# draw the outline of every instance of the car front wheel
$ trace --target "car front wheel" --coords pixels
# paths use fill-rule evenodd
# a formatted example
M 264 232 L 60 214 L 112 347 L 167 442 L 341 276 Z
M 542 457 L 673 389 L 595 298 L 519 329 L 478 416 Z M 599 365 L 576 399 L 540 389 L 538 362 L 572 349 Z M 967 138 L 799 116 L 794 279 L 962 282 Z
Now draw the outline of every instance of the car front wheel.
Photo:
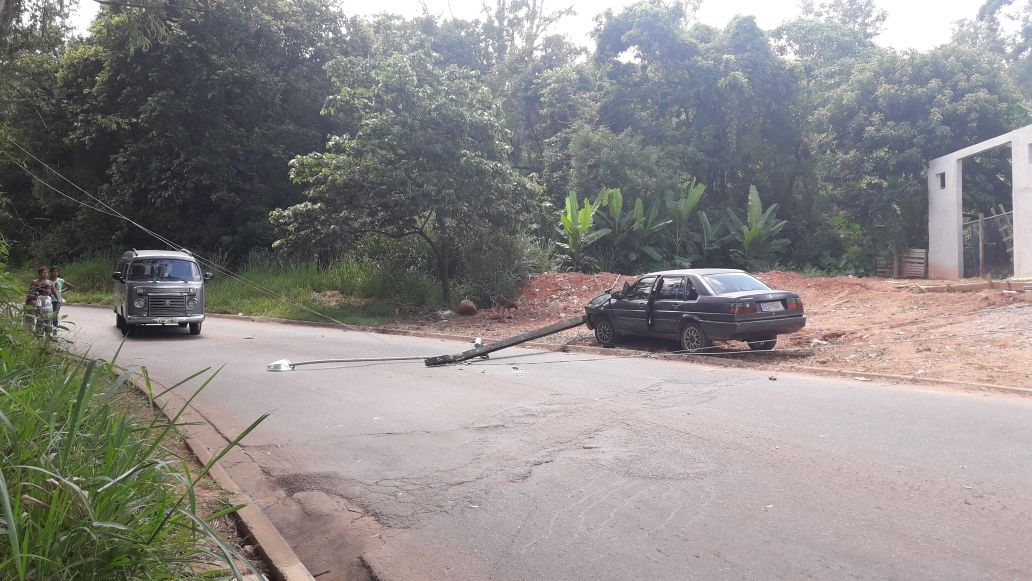
M 595 336 L 598 343 L 605 347 L 611 347 L 615 345 L 616 337 L 616 333 L 611 321 L 606 317 L 600 317 L 595 323 Z
M 682 328 L 680 334 L 681 345 L 684 351 L 691 353 L 699 352 L 706 349 L 711 346 L 711 342 L 706 335 L 701 326 L 695 323 L 686 323 Z
M 192 335 L 199 335 L 201 332 L 201 323 L 189 323 L 189 333 Z
M 762 340 L 756 341 L 749 341 L 748 344 L 751 350 L 758 351 L 766 351 L 773 350 L 776 345 L 777 341 L 776 337 L 771 339 Z

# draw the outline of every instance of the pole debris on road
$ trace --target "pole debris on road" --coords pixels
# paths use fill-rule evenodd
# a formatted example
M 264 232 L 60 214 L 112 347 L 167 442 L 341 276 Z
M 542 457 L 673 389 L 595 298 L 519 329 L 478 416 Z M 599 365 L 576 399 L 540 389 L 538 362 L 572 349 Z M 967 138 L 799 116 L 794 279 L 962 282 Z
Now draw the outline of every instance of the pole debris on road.
M 558 322 L 548 326 L 526 332 L 516 336 L 484 345 L 482 339 L 478 337 L 474 342 L 474 348 L 458 354 L 434 356 L 369 357 L 357 358 L 328 359 L 294 362 L 287 359 L 277 360 L 267 365 L 267 371 L 274 372 L 293 371 L 297 366 L 321 364 L 341 363 L 405 361 L 423 360 L 426 366 L 431 367 L 460 362 L 477 357 L 486 357 L 490 353 L 579 326 L 586 322 L 586 314 Z
M 516 336 L 471 349 L 458 354 L 433 357 L 426 358 L 424 362 L 426 366 L 431 367 L 460 362 L 484 355 L 536 339 L 582 325 L 586 322 L 586 314 L 558 322 L 548 326 L 526 332 Z

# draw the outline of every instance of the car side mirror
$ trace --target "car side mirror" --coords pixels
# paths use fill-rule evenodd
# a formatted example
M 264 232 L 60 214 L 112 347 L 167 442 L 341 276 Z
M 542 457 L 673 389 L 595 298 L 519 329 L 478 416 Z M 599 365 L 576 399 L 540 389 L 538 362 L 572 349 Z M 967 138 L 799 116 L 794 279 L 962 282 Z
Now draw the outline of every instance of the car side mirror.
M 622 289 L 621 294 L 625 296 L 628 294 L 631 289 L 631 285 L 627 282 L 625 281 Z
M 621 291 L 611 291 L 610 294 L 611 298 L 616 299 L 621 299 L 623 295 Z
M 203 277 L 205 281 L 212 280 L 213 278 L 213 273 L 209 272 L 205 272 Z
M 112 273 L 112 279 L 121 282 L 125 281 L 124 280 L 122 274 L 118 271 L 116 271 Z

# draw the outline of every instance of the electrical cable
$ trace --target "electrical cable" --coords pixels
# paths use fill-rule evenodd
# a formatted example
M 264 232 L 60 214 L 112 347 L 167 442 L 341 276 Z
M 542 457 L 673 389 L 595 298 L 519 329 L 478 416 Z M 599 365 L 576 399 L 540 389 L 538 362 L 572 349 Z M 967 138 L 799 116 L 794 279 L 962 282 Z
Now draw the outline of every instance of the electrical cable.
M 63 192 L 53 186 L 31 171 L 23 164 L 19 163 L 16 157 L 0 146 L 0 151 L 14 161 L 16 165 L 49 189 L 70 200 L 89 209 L 126 221 L 171 248 L 180 248 L 184 247 L 135 221 L 89 192 L 37 157 L 13 140 L 9 140 L 11 144 L 67 183 L 87 196 L 101 207 L 96 207 Z M 384 344 L 410 352 L 406 347 L 392 342 L 379 335 L 353 325 L 348 324 L 317 310 L 292 300 L 283 294 L 251 280 L 201 255 L 190 252 L 198 261 L 207 265 L 220 274 L 256 290 L 270 297 L 325 319 L 347 330 L 365 334 Z

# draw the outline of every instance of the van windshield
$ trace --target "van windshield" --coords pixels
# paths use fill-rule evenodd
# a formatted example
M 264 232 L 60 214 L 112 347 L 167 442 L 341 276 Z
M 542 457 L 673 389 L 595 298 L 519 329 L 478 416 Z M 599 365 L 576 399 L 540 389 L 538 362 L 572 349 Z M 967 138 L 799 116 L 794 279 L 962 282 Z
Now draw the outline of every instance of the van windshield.
M 154 258 L 156 259 L 136 259 L 129 266 L 128 280 L 135 281 L 172 281 L 197 282 L 201 280 L 199 269 L 193 261 L 178 259 Z

